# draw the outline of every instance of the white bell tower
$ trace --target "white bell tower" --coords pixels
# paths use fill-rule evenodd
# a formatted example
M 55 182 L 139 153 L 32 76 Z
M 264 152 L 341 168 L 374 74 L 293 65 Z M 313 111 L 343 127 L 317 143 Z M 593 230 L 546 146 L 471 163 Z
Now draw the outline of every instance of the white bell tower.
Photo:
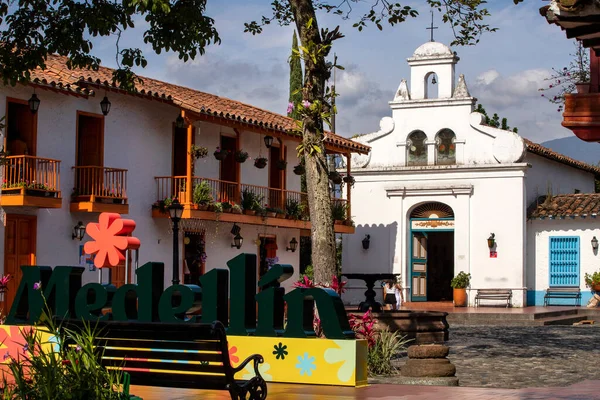
M 411 68 L 410 91 L 410 99 L 415 100 L 428 99 L 428 82 L 431 78 L 431 75 L 435 74 L 436 83 L 438 86 L 438 98 L 452 98 L 455 87 L 455 64 L 459 61 L 459 57 L 447 46 L 441 43 L 432 41 L 424 44 L 415 50 L 413 56 L 407 59 L 408 63 Z

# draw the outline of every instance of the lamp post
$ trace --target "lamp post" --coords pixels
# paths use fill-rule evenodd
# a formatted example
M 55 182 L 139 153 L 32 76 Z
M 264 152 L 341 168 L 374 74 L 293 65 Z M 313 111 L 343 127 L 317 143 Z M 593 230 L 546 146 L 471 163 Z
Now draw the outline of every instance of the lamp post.
M 183 207 L 176 198 L 168 208 L 170 218 L 173 224 L 173 274 L 172 285 L 178 285 L 180 281 L 179 278 L 179 271 L 178 267 L 179 261 L 179 246 L 178 242 L 179 228 L 179 222 L 181 218 L 183 210 Z

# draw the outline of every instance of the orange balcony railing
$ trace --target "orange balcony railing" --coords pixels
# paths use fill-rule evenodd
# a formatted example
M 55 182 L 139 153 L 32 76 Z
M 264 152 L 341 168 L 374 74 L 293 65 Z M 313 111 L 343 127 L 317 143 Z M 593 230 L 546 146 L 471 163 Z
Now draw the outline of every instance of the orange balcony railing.
M 88 200 L 94 202 L 98 198 L 111 198 L 115 200 L 123 200 L 125 203 L 127 199 L 127 192 L 126 188 L 127 180 L 127 169 L 122 169 L 93 166 L 77 166 L 73 168 L 75 175 L 75 182 L 72 196 L 75 201 L 80 200 Z
M 19 189 L 22 191 L 42 191 L 54 193 L 54 197 L 60 197 L 60 161 L 57 160 L 26 155 L 6 156 L 6 163 L 3 167 L 3 179 L 2 188 L 3 192 Z
M 290 202 L 294 202 L 303 207 L 304 213 L 308 213 L 308 199 L 306 193 L 262 186 L 244 184 L 207 178 L 193 177 L 190 197 L 193 203 L 193 189 L 199 184 L 203 182 L 209 186 L 213 201 L 218 202 L 228 202 L 240 205 L 242 200 L 242 194 L 245 191 L 253 192 L 261 202 L 260 206 L 280 209 L 286 212 L 286 207 Z M 185 203 L 186 195 L 186 177 L 182 176 L 176 176 L 166 177 L 155 177 L 157 189 L 157 202 L 161 202 L 168 198 L 177 198 L 180 202 Z M 347 199 L 332 198 L 333 206 L 341 206 L 346 211 Z

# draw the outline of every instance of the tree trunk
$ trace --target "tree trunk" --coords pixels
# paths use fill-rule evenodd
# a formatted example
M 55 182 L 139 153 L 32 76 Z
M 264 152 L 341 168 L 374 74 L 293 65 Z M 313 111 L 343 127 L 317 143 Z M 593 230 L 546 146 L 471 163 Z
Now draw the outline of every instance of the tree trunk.
M 325 153 L 323 123 L 321 116 L 311 114 L 303 118 L 303 142 L 305 146 L 305 158 L 309 208 L 311 221 L 312 255 L 315 282 L 324 283 L 331 283 L 332 278 L 336 271 L 336 252 L 334 228 L 331 211 L 327 159 Z M 321 39 L 312 0 L 289 0 L 299 34 L 301 43 L 305 48 L 310 41 L 317 45 L 321 43 Z M 325 84 L 329 74 L 325 64 L 325 58 L 326 54 L 322 54 L 315 62 L 305 58 L 305 75 L 303 95 L 303 100 L 312 103 L 316 100 L 323 100 L 325 92 Z M 318 146 L 322 151 L 311 153 L 310 146 Z M 307 27 L 308 21 L 312 18 L 312 28 Z

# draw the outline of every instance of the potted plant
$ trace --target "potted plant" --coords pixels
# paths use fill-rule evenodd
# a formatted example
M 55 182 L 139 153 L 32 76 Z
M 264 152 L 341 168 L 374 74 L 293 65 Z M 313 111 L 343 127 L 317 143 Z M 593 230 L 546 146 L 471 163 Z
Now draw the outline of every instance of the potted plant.
M 208 209 L 209 205 L 213 200 L 212 194 L 212 190 L 208 181 L 203 180 L 195 186 L 193 193 L 193 202 L 198 205 L 198 209 L 204 211 Z
M 237 150 L 234 155 L 235 161 L 239 163 L 243 163 L 247 160 L 249 156 L 248 153 L 240 149 L 241 150 Z
M 280 218 L 285 219 L 286 214 L 285 210 L 284 210 L 280 208 L 273 208 L 276 214 L 276 218 Z
M 590 288 L 592 291 L 596 292 L 600 292 L 600 271 L 597 271 L 592 274 L 586 273 L 584 278 L 585 280 L 586 287 Z
M 214 212 L 218 214 L 223 213 L 223 203 L 219 202 L 214 202 L 216 203 L 212 203 L 213 209 Z
M 266 206 L 265 209 L 265 215 L 268 217 L 275 218 L 277 214 L 277 209 L 275 208 L 270 207 Z
M 277 160 L 276 163 L 277 168 L 280 170 L 285 170 L 287 166 L 287 161 L 285 160 Z
M 303 175 L 305 172 L 305 168 L 303 165 L 299 164 L 295 166 L 294 165 L 293 173 L 297 175 Z
M 333 201 L 332 204 L 331 208 L 332 216 L 334 223 L 339 225 L 343 224 L 346 219 L 346 205 L 344 202 L 338 201 Z
M 455 307 L 466 307 L 468 303 L 466 288 L 470 286 L 471 274 L 461 271 L 451 280 L 451 286 L 453 289 L 453 298 Z
M 217 147 L 214 153 L 213 153 L 216 159 L 220 161 L 222 161 L 228 156 L 229 152 L 229 151 L 225 149 L 221 149 L 220 147 Z
M 267 163 L 267 158 L 263 157 L 257 157 L 259 158 L 255 158 L 254 165 L 256 167 L 260 169 L 262 169 L 266 167 Z
M 245 188 L 242 192 L 241 206 L 245 214 L 250 215 L 255 215 L 257 211 L 261 210 L 262 208 L 260 205 L 262 201 L 263 197 L 258 195 L 252 189 Z
M 231 213 L 232 211 L 232 204 L 228 202 L 223 202 L 221 203 L 222 207 L 224 213 Z
M 286 218 L 296 220 L 300 219 L 301 215 L 301 211 L 300 204 L 297 200 L 291 199 L 287 199 L 286 204 Z
M 329 173 L 329 179 L 335 184 L 340 184 L 343 182 L 342 177 L 340 173 L 336 171 L 333 171 Z
M 242 210 L 241 206 L 237 204 L 233 204 L 231 208 L 231 212 L 234 214 L 242 214 Z
M 190 154 L 193 160 L 195 160 L 206 157 L 208 154 L 208 150 L 207 148 L 202 146 L 192 145 L 190 150 Z

